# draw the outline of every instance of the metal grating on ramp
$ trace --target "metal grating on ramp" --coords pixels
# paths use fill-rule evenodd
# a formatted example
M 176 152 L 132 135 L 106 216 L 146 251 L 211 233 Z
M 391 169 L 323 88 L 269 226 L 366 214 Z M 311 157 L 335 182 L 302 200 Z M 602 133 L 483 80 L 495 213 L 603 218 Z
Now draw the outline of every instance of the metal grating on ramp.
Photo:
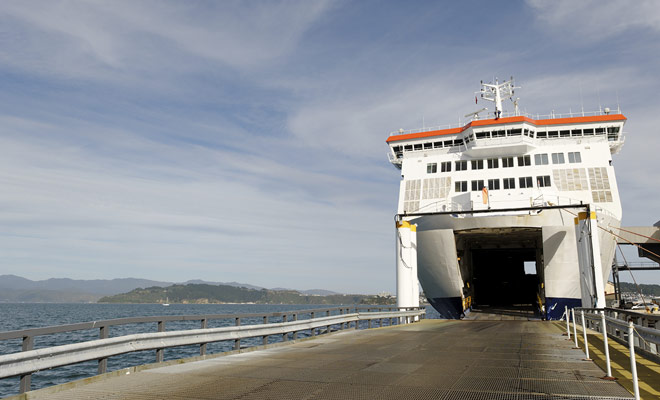
M 336 399 L 401 399 L 478 400 L 613 399 L 632 399 L 631 395 L 617 383 L 598 379 L 604 374 L 595 364 L 581 360 L 584 356 L 581 351 L 572 349 L 572 343 L 561 336 L 561 331 L 552 323 L 533 321 L 478 321 L 430 321 L 367 331 L 347 331 L 335 334 L 331 340 L 312 340 L 266 350 L 147 370 L 126 376 L 104 379 L 62 392 L 33 392 L 31 398 L 66 399 L 240 399 L 244 400 L 281 399 L 331 400 Z

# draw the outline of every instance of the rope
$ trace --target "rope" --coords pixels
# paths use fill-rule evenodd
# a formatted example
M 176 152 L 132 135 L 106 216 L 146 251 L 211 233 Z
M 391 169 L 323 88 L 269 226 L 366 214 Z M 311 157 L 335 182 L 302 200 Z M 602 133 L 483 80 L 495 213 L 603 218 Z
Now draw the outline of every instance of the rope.
M 660 239 L 658 239 L 651 237 L 638 233 L 631 231 L 618 227 L 613 227 L 615 228 L 625 232 L 629 233 L 649 239 L 655 241 L 660 242 Z
M 405 261 L 403 257 L 403 249 L 406 248 L 412 248 L 412 244 L 411 246 L 405 246 L 402 241 L 401 235 L 399 229 L 397 229 L 397 235 L 400 245 L 400 249 L 399 256 L 401 261 L 405 268 L 412 269 L 412 267 L 408 265 Z

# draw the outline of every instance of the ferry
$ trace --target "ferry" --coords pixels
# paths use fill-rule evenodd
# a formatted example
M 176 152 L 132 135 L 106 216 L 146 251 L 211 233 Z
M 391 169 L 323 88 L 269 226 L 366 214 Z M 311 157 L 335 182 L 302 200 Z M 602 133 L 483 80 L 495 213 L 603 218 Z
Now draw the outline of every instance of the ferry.
M 515 92 L 516 87 L 512 78 L 504 82 L 482 83 L 474 99 L 492 103 L 494 109 L 489 112 L 487 107 L 465 116 L 466 122 L 458 125 L 392 132 L 387 139 L 389 160 L 401 173 L 397 217 L 397 296 L 412 291 L 411 298 L 418 294 L 420 284 L 427 299 L 443 318 L 460 319 L 476 307 L 529 307 L 543 319 L 560 319 L 566 307 L 593 306 L 604 297 L 602 281 L 607 282 L 615 253 L 616 239 L 607 231 L 620 226 L 622 211 L 612 158 L 622 148 L 625 138 L 623 130 L 626 118 L 620 111 L 603 108 L 595 112 L 540 115 L 521 114 Z M 584 258 L 584 242 L 595 252 L 590 265 Z M 576 227 L 581 219 L 587 219 L 586 234 Z M 505 113 L 502 105 L 510 100 L 514 110 Z M 412 272 L 405 278 L 406 268 Z M 402 285 L 413 289 L 401 289 Z

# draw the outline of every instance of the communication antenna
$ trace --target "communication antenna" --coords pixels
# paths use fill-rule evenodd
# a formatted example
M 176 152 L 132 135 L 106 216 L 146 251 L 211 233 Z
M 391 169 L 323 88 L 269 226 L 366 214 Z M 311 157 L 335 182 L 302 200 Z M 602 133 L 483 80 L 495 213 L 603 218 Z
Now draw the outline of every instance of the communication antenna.
M 480 119 L 478 114 L 484 111 L 485 111 L 489 109 L 485 107 L 481 109 L 472 113 L 470 113 L 463 116 L 466 118 L 470 118 L 475 117 L 472 119 L 476 120 Z
M 506 81 L 500 84 L 495 77 L 495 83 L 485 83 L 481 80 L 481 90 L 475 94 L 480 94 L 481 98 L 495 103 L 495 108 L 494 115 L 496 120 L 500 117 L 503 110 L 502 105 L 502 99 L 513 99 L 515 89 L 520 88 L 515 86 L 513 77 L 511 77 L 509 81 Z M 514 106 L 516 106 L 514 101 Z

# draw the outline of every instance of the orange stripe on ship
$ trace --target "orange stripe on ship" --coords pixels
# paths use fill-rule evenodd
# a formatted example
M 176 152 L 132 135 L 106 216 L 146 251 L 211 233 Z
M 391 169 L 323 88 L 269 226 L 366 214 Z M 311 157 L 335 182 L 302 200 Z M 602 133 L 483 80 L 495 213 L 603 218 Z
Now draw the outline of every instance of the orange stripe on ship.
M 527 122 L 536 126 L 540 126 L 557 125 L 579 123 L 599 122 L 627 120 L 627 118 L 621 114 L 616 114 L 612 115 L 606 115 L 550 119 L 536 120 L 523 116 L 509 117 L 497 119 L 481 120 L 475 120 L 462 127 L 406 134 L 389 136 L 386 143 L 397 141 L 447 135 L 460 133 L 471 127 L 498 125 L 521 122 Z

